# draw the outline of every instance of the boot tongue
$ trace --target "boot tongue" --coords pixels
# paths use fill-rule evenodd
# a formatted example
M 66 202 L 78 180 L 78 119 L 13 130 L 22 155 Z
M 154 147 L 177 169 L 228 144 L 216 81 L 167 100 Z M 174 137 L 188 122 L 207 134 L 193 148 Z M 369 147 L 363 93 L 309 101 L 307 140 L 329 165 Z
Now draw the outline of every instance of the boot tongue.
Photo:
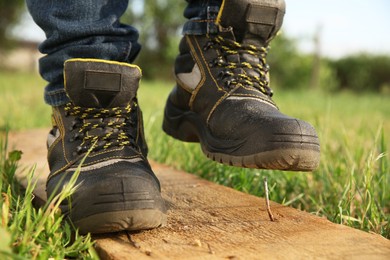
M 276 34 L 280 28 L 282 24 L 285 11 L 285 4 L 284 0 L 224 0 L 217 18 L 217 23 L 224 28 L 232 27 L 237 41 L 243 43 L 247 43 L 264 46 L 268 44 Z
M 65 62 L 64 71 L 65 90 L 71 101 L 77 106 L 89 108 L 101 108 L 124 107 L 135 98 L 141 76 L 141 71 L 138 66 L 132 65 L 125 63 L 115 62 L 103 60 L 87 59 L 70 59 Z

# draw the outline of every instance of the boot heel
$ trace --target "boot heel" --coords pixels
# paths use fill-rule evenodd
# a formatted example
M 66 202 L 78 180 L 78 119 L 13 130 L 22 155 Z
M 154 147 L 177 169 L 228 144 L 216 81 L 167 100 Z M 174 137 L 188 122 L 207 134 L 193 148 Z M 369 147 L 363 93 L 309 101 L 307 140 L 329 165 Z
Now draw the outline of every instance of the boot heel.
M 168 99 L 165 107 L 163 123 L 162 128 L 165 133 L 171 136 L 176 139 L 187 142 L 200 142 L 195 127 L 184 118 L 191 117 L 191 111 L 186 111 L 179 109 L 172 104 Z

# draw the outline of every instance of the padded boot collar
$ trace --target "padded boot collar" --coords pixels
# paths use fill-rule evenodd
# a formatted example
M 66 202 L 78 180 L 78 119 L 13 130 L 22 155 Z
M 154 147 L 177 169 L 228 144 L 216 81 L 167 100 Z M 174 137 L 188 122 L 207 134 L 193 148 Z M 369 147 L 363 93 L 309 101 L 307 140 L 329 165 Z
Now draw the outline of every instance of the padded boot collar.
M 262 46 L 267 45 L 272 38 L 276 35 L 282 24 L 285 11 L 285 4 L 284 0 L 224 0 L 221 6 L 217 19 L 217 23 L 224 28 L 232 28 L 237 41 L 240 42 L 244 42 Z
M 64 69 L 64 81 L 66 91 L 71 101 L 77 106 L 91 108 L 103 108 L 122 107 L 126 106 L 129 102 L 135 98 L 141 76 L 141 71 L 138 66 L 125 63 L 94 59 L 70 59 L 65 62 Z

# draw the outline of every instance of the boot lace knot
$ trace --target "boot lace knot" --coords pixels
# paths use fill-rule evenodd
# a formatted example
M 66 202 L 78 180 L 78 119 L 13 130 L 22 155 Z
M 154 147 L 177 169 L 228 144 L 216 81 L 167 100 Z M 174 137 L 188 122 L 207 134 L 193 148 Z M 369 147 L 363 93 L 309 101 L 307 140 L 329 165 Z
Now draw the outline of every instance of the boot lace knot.
M 77 146 L 76 154 L 81 154 L 90 150 L 95 151 L 116 147 L 132 146 L 136 148 L 135 139 L 130 130 L 135 125 L 131 117 L 132 108 L 130 104 L 125 107 L 103 108 L 86 108 L 74 105 L 74 104 L 70 102 L 64 106 L 65 116 L 73 116 L 74 118 L 69 130 L 74 133 L 70 137 L 69 142 L 73 142 L 77 140 L 82 140 L 81 144 Z
M 233 86 L 246 86 L 253 87 L 259 90 L 264 94 L 272 98 L 273 92 L 269 85 L 269 79 L 268 74 L 269 70 L 269 66 L 266 61 L 266 55 L 267 57 L 269 47 L 260 47 L 250 44 L 242 44 L 230 39 L 226 39 L 221 36 L 216 36 L 206 43 L 204 50 L 211 48 L 218 49 L 219 56 L 210 62 L 208 66 L 213 67 L 217 66 L 223 68 L 218 75 L 218 80 L 223 80 L 226 87 L 230 88 Z M 228 58 L 232 55 L 238 56 L 240 60 L 233 60 Z

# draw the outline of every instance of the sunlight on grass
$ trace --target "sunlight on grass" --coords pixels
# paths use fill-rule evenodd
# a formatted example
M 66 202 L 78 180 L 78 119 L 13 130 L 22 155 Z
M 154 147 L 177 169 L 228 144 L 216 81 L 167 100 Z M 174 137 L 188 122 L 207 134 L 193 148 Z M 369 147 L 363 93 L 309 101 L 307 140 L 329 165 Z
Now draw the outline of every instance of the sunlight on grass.
M 3 130 L 7 124 L 12 130 L 42 127 L 46 127 L 50 125 L 50 115 L 51 111 L 50 107 L 43 103 L 43 89 L 46 84 L 37 73 L 25 73 L 9 71 L 0 71 L 0 126 Z

